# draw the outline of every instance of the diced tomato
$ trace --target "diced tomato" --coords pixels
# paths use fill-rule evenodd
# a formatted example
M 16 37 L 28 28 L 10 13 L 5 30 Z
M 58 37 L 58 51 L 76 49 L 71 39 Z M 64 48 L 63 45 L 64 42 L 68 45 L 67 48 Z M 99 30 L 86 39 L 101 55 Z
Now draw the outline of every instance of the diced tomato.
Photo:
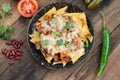
M 77 42 L 78 41 L 76 36 L 74 36 L 73 39 L 74 42 Z

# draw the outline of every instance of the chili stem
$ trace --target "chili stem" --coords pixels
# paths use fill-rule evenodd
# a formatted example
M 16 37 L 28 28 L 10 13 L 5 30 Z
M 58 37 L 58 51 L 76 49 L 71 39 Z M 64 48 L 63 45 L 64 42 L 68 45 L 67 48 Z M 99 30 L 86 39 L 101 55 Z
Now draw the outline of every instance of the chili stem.
M 101 12 L 98 13 L 104 18 L 102 18 L 103 20 L 103 27 L 106 27 L 106 20 L 104 14 Z

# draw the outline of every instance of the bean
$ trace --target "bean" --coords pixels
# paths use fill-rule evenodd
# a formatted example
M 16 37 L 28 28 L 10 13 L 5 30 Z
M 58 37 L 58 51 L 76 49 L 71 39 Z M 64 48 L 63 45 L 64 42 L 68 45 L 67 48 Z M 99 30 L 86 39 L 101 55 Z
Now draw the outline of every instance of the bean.
M 10 45 L 14 47 L 12 47 L 8 50 L 9 49 L 2 49 L 2 54 L 6 56 L 6 58 L 10 59 L 14 59 L 12 60 L 8 63 L 11 65 L 15 63 L 15 61 L 13 60 L 20 60 L 21 58 L 21 54 L 22 56 L 23 52 L 20 48 L 23 43 L 23 42 L 24 41 L 20 40 L 13 39 L 11 40 L 7 42 L 6 41 L 6 45 Z
M 13 40 L 9 40 L 12 42 L 17 41 L 15 39 L 11 39 Z
M 9 56 L 9 59 L 13 59 L 15 57 L 13 56 Z
M 17 40 L 22 46 L 23 42 L 22 40 L 21 40 Z
M 7 52 L 6 55 L 7 59 L 9 56 L 9 52 Z
M 23 53 L 21 49 L 17 49 L 18 52 Z
M 21 46 L 21 44 L 19 44 L 18 43 L 17 48 L 20 48 Z
M 5 43 L 7 44 L 5 45 L 11 45 L 13 43 L 9 41 Z
M 22 58 L 18 56 L 19 57 L 14 58 L 17 60 L 20 60 Z
M 8 52 L 7 48 L 6 50 L 5 48 L 4 54 L 6 55 Z
M 4 56 L 5 52 L 5 49 L 2 49 L 2 53 Z
M 15 51 L 13 51 L 11 52 L 14 57 L 15 55 Z
M 16 52 L 17 57 L 18 56 L 21 56 L 22 54 L 18 52 Z
M 12 60 L 12 61 L 9 62 L 10 65 L 14 64 L 16 62 Z
M 12 51 L 14 51 L 16 49 L 13 47 L 9 49 Z
M 16 44 L 13 45 L 13 46 L 16 50 L 18 48 Z

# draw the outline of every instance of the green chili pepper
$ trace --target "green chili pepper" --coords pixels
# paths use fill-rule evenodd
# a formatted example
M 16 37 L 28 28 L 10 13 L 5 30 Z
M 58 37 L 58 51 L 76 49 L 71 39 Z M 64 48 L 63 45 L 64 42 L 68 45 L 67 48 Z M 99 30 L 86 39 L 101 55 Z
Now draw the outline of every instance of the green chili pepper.
M 100 6 L 103 1 L 104 0 L 92 0 L 89 4 L 87 8 L 90 10 L 92 10 Z
M 97 76 L 100 76 L 103 72 L 107 64 L 109 54 L 110 50 L 110 36 L 109 31 L 106 26 L 105 17 L 103 13 L 100 13 L 103 18 L 103 25 L 102 38 L 103 43 L 102 44 L 102 53 L 100 62 L 100 66 L 98 71 Z
M 85 0 L 85 3 L 88 4 L 93 0 Z
M 89 45 L 89 41 L 87 39 L 85 43 L 86 45 L 87 48 Z

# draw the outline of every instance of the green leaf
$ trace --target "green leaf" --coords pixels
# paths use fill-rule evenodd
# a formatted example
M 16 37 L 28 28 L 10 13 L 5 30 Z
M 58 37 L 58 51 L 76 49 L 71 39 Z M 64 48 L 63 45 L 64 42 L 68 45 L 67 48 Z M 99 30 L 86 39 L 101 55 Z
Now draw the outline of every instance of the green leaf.
M 59 40 L 57 40 L 57 45 L 60 46 L 63 44 L 63 40 L 61 39 Z
M 68 48 L 71 46 L 71 43 L 69 42 L 65 44 L 65 47 Z
M 11 34 L 5 33 L 4 34 L 2 37 L 4 40 L 10 40 L 10 38 Z
M 2 36 L 6 31 L 6 27 L 4 25 L 0 25 L 0 36 Z
M 62 34 L 58 31 L 56 30 L 52 32 L 52 36 L 54 37 L 58 35 L 60 35 Z
M 13 15 L 12 13 L 8 12 L 6 12 L 5 15 L 6 16 L 9 18 Z
M 14 31 L 14 27 L 12 26 L 8 26 L 7 32 L 8 31 L 9 32 L 13 32 Z
M 49 40 L 42 40 L 41 42 L 42 46 L 46 46 L 50 44 Z
M 59 21 L 55 18 L 51 20 L 52 25 L 53 24 L 57 24 L 58 22 Z
M 73 21 L 70 20 L 65 26 L 65 29 L 71 29 L 69 28 L 73 27 Z
M 9 12 L 11 9 L 11 5 L 8 3 L 3 3 L 2 6 L 1 6 L 3 11 L 5 12 Z
M 2 14 L 0 12 L 0 18 L 2 18 Z

